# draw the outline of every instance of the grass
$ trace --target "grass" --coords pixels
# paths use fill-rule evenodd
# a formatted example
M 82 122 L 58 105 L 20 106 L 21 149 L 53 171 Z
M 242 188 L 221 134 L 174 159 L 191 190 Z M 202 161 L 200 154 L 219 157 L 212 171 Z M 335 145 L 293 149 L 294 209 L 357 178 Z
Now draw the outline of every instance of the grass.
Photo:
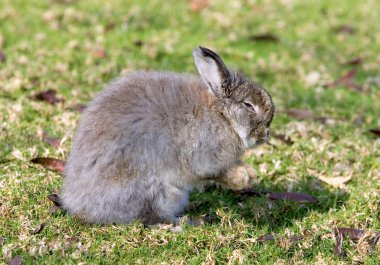
M 371 247 L 362 242 L 356 243 L 346 239 L 343 245 L 345 256 L 335 257 L 332 229 L 338 225 L 370 230 L 380 230 L 379 212 L 380 196 L 380 142 L 367 131 L 380 126 L 380 75 L 379 71 L 380 5 L 379 1 L 248 1 L 232 1 L 212 0 L 210 6 L 199 12 L 190 11 L 187 1 L 55 0 L 2 0 L 0 11 L 0 48 L 6 56 L 6 62 L 0 63 L 0 234 L 2 241 L 0 263 L 6 263 L 16 256 L 20 256 L 24 264 L 71 264 L 75 263 L 124 264 L 331 264 L 355 263 L 377 264 L 380 257 L 379 246 Z M 169 229 L 144 228 L 142 224 L 98 226 L 85 224 L 59 211 L 49 215 L 50 203 L 46 195 L 59 190 L 62 180 L 60 175 L 28 162 L 36 156 L 50 156 L 66 160 L 80 113 L 72 108 L 78 104 L 86 104 L 101 89 L 102 85 L 123 72 L 145 69 L 195 72 L 191 55 L 192 49 L 199 44 L 213 48 L 220 53 L 228 65 L 238 68 L 267 88 L 272 95 L 278 111 L 272 125 L 273 133 L 289 135 L 295 144 L 289 145 L 275 139 L 271 140 L 274 146 L 265 145 L 248 154 L 245 159 L 259 172 L 255 188 L 259 190 L 305 192 L 317 197 L 321 203 L 314 205 L 281 201 L 269 201 L 264 198 L 240 198 L 231 191 L 215 189 L 192 193 L 187 213 L 191 216 L 206 218 L 206 224 L 198 227 L 184 225 L 182 231 L 173 232 Z M 330 88 L 326 86 L 353 68 L 358 72 L 354 81 L 364 87 L 365 92 L 352 91 L 345 84 Z M 30 99 L 33 94 L 48 89 L 55 89 L 64 102 L 53 105 Z M 317 116 L 330 118 L 326 124 L 312 118 L 301 120 L 286 114 L 288 108 L 309 109 Z M 352 173 L 352 178 L 343 188 L 334 188 L 318 180 L 318 176 L 345 176 Z M 43 130 L 60 139 L 62 144 L 56 149 L 42 141 Z M 251 36 L 269 32 L 280 38 L 279 42 L 253 41 Z M 276 236 L 277 240 L 260 243 L 256 242 L 259 237 L 270 233 Z M 356 65 L 343 65 L 346 61 L 359 56 L 363 63 Z M 287 236 L 304 234 L 304 240 L 291 243 Z M 342 25 L 351 26 L 354 32 L 346 32 L 335 32 Z M 33 232 L 42 222 L 47 222 L 45 229 L 35 236 Z

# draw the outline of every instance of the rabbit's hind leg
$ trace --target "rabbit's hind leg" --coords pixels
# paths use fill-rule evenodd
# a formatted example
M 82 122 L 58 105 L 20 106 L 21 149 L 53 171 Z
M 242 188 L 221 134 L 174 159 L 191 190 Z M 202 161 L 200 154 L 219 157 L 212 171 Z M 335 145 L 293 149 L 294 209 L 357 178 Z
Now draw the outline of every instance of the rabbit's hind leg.
M 166 222 L 175 224 L 179 224 L 181 221 L 181 217 L 177 217 L 182 215 L 185 207 L 188 203 L 189 190 L 181 189 L 172 185 L 168 183 L 162 184 L 161 187 L 157 191 L 154 198 L 153 206 L 153 213 L 156 217 L 157 222 Z

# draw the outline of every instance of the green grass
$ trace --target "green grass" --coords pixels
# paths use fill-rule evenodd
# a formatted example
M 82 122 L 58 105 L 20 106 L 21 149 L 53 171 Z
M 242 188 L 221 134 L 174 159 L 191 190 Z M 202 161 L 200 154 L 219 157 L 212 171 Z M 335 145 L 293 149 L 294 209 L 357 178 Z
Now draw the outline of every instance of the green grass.
M 0 6 L 0 47 L 8 59 L 0 67 L 0 237 L 5 239 L 0 252 L 0 263 L 6 263 L 16 256 L 21 256 L 23 264 L 76 264 L 80 262 L 106 264 L 241 264 L 330 264 L 361 262 L 377 265 L 380 258 L 379 247 L 367 247 L 364 242 L 355 243 L 346 239 L 343 246 L 346 256 L 335 257 L 332 229 L 338 225 L 380 231 L 379 209 L 380 199 L 380 143 L 367 130 L 380 126 L 380 45 L 380 3 L 376 1 L 233 1 L 211 0 L 210 6 L 200 12 L 191 12 L 186 1 L 126 1 L 2 0 Z M 254 189 L 262 190 L 307 192 L 321 201 L 316 205 L 278 201 L 270 202 L 264 198 L 240 198 L 230 191 L 215 189 L 193 193 L 187 212 L 189 216 L 205 218 L 206 223 L 198 227 L 186 226 L 179 233 L 157 228 L 144 228 L 142 224 L 100 226 L 84 224 L 63 212 L 47 213 L 51 205 L 46 196 L 60 188 L 62 177 L 28 161 L 38 155 L 66 159 L 80 114 L 71 108 L 78 104 L 85 104 L 110 80 L 122 72 L 145 69 L 195 72 L 191 52 L 199 44 L 216 49 L 229 65 L 240 69 L 253 79 L 263 84 L 271 93 L 278 110 L 272 126 L 273 132 L 288 134 L 295 143 L 290 146 L 275 139 L 270 140 L 275 146 L 265 145 L 247 155 L 246 159 L 259 173 Z M 343 85 L 330 89 L 326 87 L 352 68 L 357 68 L 356 82 L 365 87 L 365 94 L 352 91 Z M 284 113 L 287 108 L 311 109 L 315 115 L 332 118 L 331 122 L 324 124 L 314 119 L 298 120 Z M 35 92 L 54 88 L 65 101 L 54 106 L 30 99 Z M 341 190 L 318 181 L 317 176 L 344 176 L 352 173 L 352 179 Z M 267 32 L 274 34 L 281 40 L 277 43 L 251 41 L 250 36 Z M 42 141 L 42 131 L 64 140 L 57 150 Z M 342 25 L 352 25 L 355 34 L 338 34 L 333 30 Z M 271 232 L 279 239 L 262 243 L 255 242 L 258 237 Z M 341 63 L 355 57 L 362 57 L 363 63 L 356 66 L 346 66 Z M 290 234 L 305 234 L 303 241 L 292 243 L 285 237 Z M 49 220 L 41 234 L 33 235 L 35 228 Z M 310 85 L 311 72 L 319 72 L 320 78 Z M 96 49 L 104 49 L 107 56 L 96 56 Z M 336 165 L 344 165 L 348 170 L 338 171 Z M 362 115 L 362 123 L 354 123 Z

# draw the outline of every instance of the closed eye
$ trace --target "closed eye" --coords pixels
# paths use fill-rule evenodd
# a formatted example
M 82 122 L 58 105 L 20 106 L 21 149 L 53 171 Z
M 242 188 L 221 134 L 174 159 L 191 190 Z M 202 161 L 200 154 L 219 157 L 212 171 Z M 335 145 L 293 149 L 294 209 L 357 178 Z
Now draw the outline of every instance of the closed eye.
M 256 111 L 252 104 L 248 102 L 243 102 L 243 105 L 252 111 L 256 113 Z

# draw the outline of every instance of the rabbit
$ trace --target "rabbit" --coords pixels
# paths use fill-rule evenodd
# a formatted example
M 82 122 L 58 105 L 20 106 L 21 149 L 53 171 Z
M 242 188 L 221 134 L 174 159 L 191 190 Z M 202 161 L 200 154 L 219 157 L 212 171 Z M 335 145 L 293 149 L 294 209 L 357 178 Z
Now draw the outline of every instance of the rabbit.
M 213 180 L 235 189 L 250 185 L 250 180 L 254 175 L 253 169 L 241 162 L 240 158 L 245 150 L 256 146 L 268 140 L 270 126 L 274 113 L 274 105 L 268 92 L 258 84 L 250 81 L 238 72 L 229 70 L 220 57 L 214 52 L 201 46 L 193 50 L 194 62 L 201 78 L 188 74 L 146 71 L 135 72 L 111 81 L 105 89 L 97 95 L 82 114 L 65 169 L 65 177 L 60 196 L 64 210 L 86 222 L 101 224 L 116 224 L 129 223 L 139 220 L 146 224 L 169 223 L 179 224 L 185 207 L 188 203 L 189 192 L 196 186 L 204 181 Z

